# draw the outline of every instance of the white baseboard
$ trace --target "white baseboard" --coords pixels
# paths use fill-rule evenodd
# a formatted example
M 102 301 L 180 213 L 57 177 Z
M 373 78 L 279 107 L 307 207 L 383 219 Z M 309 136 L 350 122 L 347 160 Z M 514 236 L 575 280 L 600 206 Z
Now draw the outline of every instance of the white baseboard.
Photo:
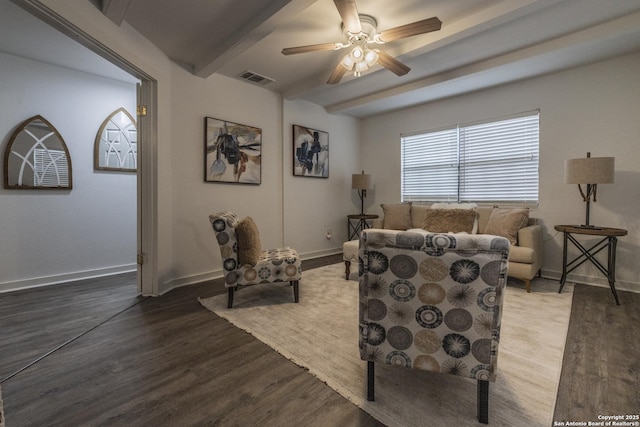
M 0 293 L 9 292 L 26 289 L 53 285 L 57 284 L 77 281 L 87 279 L 107 276 L 125 273 L 133 272 L 137 270 L 137 264 L 128 264 L 124 265 L 95 269 L 61 274 L 56 275 L 44 276 L 0 283 Z
M 319 251 L 309 252 L 304 254 L 300 254 L 301 257 L 303 261 L 305 260 L 318 258 L 326 256 L 334 255 L 343 253 L 342 252 L 342 245 L 338 248 L 333 248 Z
M 223 277 L 223 273 L 222 269 L 212 271 L 178 278 L 165 282 L 159 292 L 158 296 L 163 295 L 172 290 L 178 288 L 191 285 L 202 283 L 204 282 L 222 278 Z
M 570 273 L 566 280 L 575 283 L 584 284 L 593 286 L 609 288 L 609 283 L 604 275 L 597 277 Z M 629 282 L 621 280 L 616 280 L 615 285 L 616 290 L 640 293 L 640 283 Z M 561 271 L 548 270 L 542 269 L 542 276 L 549 279 L 560 280 L 562 273 Z

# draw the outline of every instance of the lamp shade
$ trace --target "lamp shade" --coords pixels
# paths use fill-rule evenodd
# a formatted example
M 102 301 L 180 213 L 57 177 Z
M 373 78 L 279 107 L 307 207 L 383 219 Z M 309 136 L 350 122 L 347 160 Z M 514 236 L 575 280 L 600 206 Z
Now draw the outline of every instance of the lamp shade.
M 587 157 L 585 158 L 571 159 L 565 161 L 565 183 L 570 184 L 591 184 L 614 183 L 614 157 Z
M 374 181 L 372 175 L 361 173 L 363 174 L 352 174 L 352 189 L 364 190 L 368 190 L 373 189 Z

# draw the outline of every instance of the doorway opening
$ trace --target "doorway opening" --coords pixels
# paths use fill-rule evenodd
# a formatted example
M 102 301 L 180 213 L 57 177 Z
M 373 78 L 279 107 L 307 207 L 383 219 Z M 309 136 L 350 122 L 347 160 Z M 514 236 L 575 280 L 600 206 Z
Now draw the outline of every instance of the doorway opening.
M 36 0 L 10 0 L 15 4 L 106 60 L 135 78 L 139 81 L 136 94 L 138 139 L 137 200 L 136 228 L 137 232 L 137 290 L 143 295 L 158 295 L 157 272 L 157 182 L 156 175 L 157 167 L 155 162 L 157 147 L 157 80 L 78 27 L 45 5 Z

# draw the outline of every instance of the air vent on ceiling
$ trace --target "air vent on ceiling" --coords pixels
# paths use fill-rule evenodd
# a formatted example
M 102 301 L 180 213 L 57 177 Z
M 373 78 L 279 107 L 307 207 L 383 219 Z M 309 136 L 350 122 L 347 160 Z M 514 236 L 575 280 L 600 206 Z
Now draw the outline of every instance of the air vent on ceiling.
M 238 77 L 244 80 L 257 84 L 262 85 L 266 85 L 270 83 L 275 81 L 275 80 L 248 70 L 239 74 Z

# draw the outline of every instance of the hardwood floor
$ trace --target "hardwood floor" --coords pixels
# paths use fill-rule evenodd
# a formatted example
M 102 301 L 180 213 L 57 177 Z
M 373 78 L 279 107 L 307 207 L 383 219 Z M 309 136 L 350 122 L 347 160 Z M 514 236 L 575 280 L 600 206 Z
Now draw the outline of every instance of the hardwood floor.
M 136 290 L 136 277 L 134 273 L 113 277 L 90 279 L 71 283 L 0 294 L 0 342 L 2 346 L 0 361 L 0 381 L 35 360 L 91 328 L 98 325 L 128 307 L 141 301 Z
M 158 298 L 137 297 L 134 275 L 115 277 L 0 295 L 0 373 L 7 426 L 176 426 L 199 425 L 250 426 L 378 426 L 382 425 L 313 376 L 250 335 L 203 308 L 196 298 L 226 292 L 220 280 L 178 289 Z M 554 420 L 562 421 L 596 421 L 598 414 L 639 414 L 640 389 L 638 379 L 640 295 L 620 292 L 622 306 L 616 307 L 608 289 L 577 286 Z M 341 255 L 303 262 L 304 270 L 341 261 Z
M 381 426 L 381 424 L 303 369 L 288 360 L 263 343 L 202 307 L 196 299 L 225 291 L 222 283 L 210 283 L 181 288 L 159 298 L 138 298 L 135 294 L 135 277 L 119 276 L 120 291 L 108 285 L 100 290 L 105 301 L 114 295 L 110 303 L 114 317 L 107 315 L 105 306 L 91 314 L 89 283 L 39 289 L 0 295 L 2 350 L 0 361 L 4 379 L 7 372 L 15 372 L 17 367 L 79 335 L 83 326 L 91 330 L 1 383 L 8 426 L 153 426 L 220 425 L 228 426 L 301 425 Z M 327 260 L 304 262 L 305 269 L 342 260 L 334 257 Z
M 621 305 L 617 306 L 609 288 L 596 287 L 584 285 L 575 285 L 571 317 L 565 348 L 561 380 L 559 386 L 554 416 L 556 421 L 600 421 L 597 415 L 640 415 L 640 294 L 618 291 Z M 630 422 L 640 422 L 638 418 L 630 418 Z

